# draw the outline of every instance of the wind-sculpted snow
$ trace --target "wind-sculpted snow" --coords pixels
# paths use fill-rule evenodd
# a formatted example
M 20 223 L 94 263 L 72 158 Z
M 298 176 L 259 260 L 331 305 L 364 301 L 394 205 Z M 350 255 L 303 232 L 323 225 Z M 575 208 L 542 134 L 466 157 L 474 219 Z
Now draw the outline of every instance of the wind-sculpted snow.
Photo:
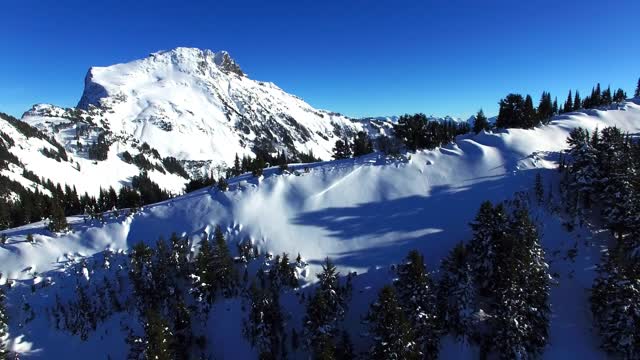
M 529 130 L 516 129 L 458 137 L 454 144 L 431 151 L 421 151 L 392 158 L 376 153 L 355 159 L 290 166 L 290 173 L 281 174 L 278 168 L 268 169 L 260 180 L 247 174 L 231 179 L 229 190 L 203 189 L 165 202 L 146 206 L 134 215 L 125 211 L 105 215 L 104 222 L 74 217 L 69 219 L 73 230 L 66 234 L 52 234 L 40 223 L 6 231 L 8 242 L 0 248 L 0 268 L 3 283 L 10 279 L 16 282 L 9 294 L 12 339 L 21 338 L 22 344 L 49 354 L 64 354 L 68 342 L 78 354 L 89 354 L 97 348 L 112 349 L 114 354 L 124 354 L 126 345 L 116 334 L 94 335 L 85 342 L 47 328 L 44 319 L 21 327 L 23 295 L 31 304 L 45 303 L 50 300 L 28 290 L 35 277 L 58 276 L 65 263 L 98 256 L 105 249 L 126 252 L 140 240 L 152 244 L 161 236 L 166 239 L 172 233 L 185 234 L 195 246 L 204 232 L 210 233 L 216 225 L 221 225 L 233 250 L 237 242 L 250 241 L 263 252 L 301 254 L 310 265 L 302 277 L 303 282 L 312 283 L 323 259 L 330 256 L 343 274 L 355 270 L 354 294 L 347 320 L 352 334 L 362 332 L 360 320 L 377 290 L 393 278 L 388 267 L 404 258 L 410 249 L 420 249 L 430 270 L 436 270 L 440 261 L 456 243 L 469 240 L 471 235 L 468 224 L 474 217 L 481 202 L 487 200 L 498 202 L 512 198 L 516 192 L 529 193 L 536 175 L 541 173 L 544 183 L 557 195 L 559 176 L 556 169 L 560 154 L 567 146 L 565 141 L 571 129 L 579 126 L 592 130 L 613 125 L 634 134 L 640 130 L 640 106 L 628 102 L 622 109 L 569 114 L 556 118 L 548 125 Z M 588 359 L 604 358 L 591 331 L 586 289 L 590 287 L 601 247 L 607 242 L 604 236 L 584 228 L 568 233 L 552 208 L 533 206 L 532 210 L 538 222 L 551 272 L 558 274 L 552 292 L 551 337 L 545 358 L 578 357 Z M 214 315 L 225 320 L 212 325 L 213 340 L 222 342 L 217 355 L 223 358 L 250 348 L 240 334 L 242 311 L 238 302 L 226 301 L 219 305 Z M 447 339 L 441 353 L 442 358 L 477 357 L 475 351 Z M 290 321 L 300 323 L 303 309 L 294 303 Z M 96 334 L 118 327 L 119 318 L 102 325 Z M 575 245 L 580 247 L 579 257 L 572 260 L 566 255 Z M 355 347 L 363 350 L 364 340 L 354 337 Z M 34 233 L 35 244 L 27 243 L 26 236 Z

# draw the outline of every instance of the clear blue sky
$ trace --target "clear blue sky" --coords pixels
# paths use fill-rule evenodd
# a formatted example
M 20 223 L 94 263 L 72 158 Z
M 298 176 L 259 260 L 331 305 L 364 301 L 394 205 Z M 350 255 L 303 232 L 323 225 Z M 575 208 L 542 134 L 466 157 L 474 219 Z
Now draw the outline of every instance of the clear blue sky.
M 466 117 L 481 107 L 489 114 L 497 112 L 497 101 L 508 92 L 531 93 L 536 101 L 543 90 L 549 90 L 563 102 L 569 88 L 578 88 L 585 94 L 596 81 L 632 92 L 640 74 L 640 1 L 548 0 L 531 1 L 475 0 L 407 1 L 389 0 L 191 1 L 83 1 L 7 0 L 2 2 L 0 14 L 0 111 L 18 115 L 35 103 L 44 102 L 73 107 L 80 97 L 86 72 L 90 66 L 103 66 L 144 57 L 150 52 L 182 46 L 227 50 L 253 79 L 271 81 L 315 106 L 354 116 L 386 115 L 419 112 Z

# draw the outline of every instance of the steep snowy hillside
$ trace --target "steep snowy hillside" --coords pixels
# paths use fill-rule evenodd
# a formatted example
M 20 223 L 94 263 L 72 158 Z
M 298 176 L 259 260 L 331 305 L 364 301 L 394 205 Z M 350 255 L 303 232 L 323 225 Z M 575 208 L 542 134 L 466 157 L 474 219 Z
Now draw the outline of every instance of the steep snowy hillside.
M 536 174 L 541 174 L 552 201 L 558 185 L 557 163 L 569 132 L 576 127 L 591 129 L 616 126 L 631 133 L 640 132 L 640 105 L 627 103 L 619 110 L 578 112 L 556 117 L 550 124 L 530 130 L 517 129 L 459 137 L 454 145 L 395 158 L 387 158 L 377 153 L 354 159 L 293 166 L 290 173 L 281 174 L 273 167 L 259 180 L 247 174 L 230 180 L 230 190 L 205 189 L 158 204 L 147 206 L 135 214 L 117 213 L 100 222 L 79 217 L 69 218 L 74 230 L 66 234 L 52 234 L 40 223 L 6 231 L 7 241 L 0 249 L 1 282 L 13 281 L 13 285 L 8 294 L 11 347 L 22 354 L 52 358 L 87 358 L 99 350 L 112 358 L 124 358 L 128 347 L 124 340 L 129 319 L 125 312 L 107 319 L 83 341 L 67 332 L 54 329 L 47 311 L 55 306 L 56 294 L 72 293 L 78 277 L 89 283 L 101 280 L 104 266 L 101 253 L 106 249 L 116 253 L 129 251 L 140 240 L 152 245 L 161 236 L 166 238 L 173 232 L 186 235 L 192 246 L 196 246 L 204 232 L 210 233 L 216 225 L 221 225 L 233 250 L 238 243 L 250 243 L 262 252 L 300 254 L 309 265 L 298 273 L 304 282 L 312 283 L 324 257 L 332 257 L 342 273 L 357 272 L 347 324 L 352 335 L 364 332 L 360 320 L 379 288 L 392 280 L 389 266 L 400 261 L 411 248 L 422 251 L 429 269 L 436 269 L 440 261 L 456 243 L 470 239 L 469 224 L 483 200 L 499 201 L 511 198 L 515 192 L 530 190 Z M 533 209 L 539 224 L 551 272 L 557 274 L 551 297 L 553 315 L 549 345 L 544 354 L 546 358 L 605 358 L 591 329 L 586 291 L 591 285 L 600 251 L 606 244 L 606 236 L 583 229 L 568 233 L 558 217 L 544 207 Z M 207 349 L 217 358 L 243 358 L 256 356 L 241 332 L 244 304 L 238 299 L 219 300 L 211 315 L 215 320 L 207 325 L 208 339 L 214 346 Z M 112 95 L 125 73 L 143 83 L 151 81 L 150 90 L 164 81 L 185 81 L 174 58 L 193 55 L 191 49 L 158 54 L 134 64 L 93 71 L 96 83 L 111 78 L 104 90 Z M 151 143 L 160 130 L 152 118 L 142 115 L 144 107 L 179 112 L 182 104 L 172 109 L 164 107 L 169 103 L 143 104 L 123 84 L 123 102 L 116 102 L 114 97 L 103 97 L 115 113 L 142 116 L 140 124 L 130 122 L 112 123 L 113 129 L 137 132 Z M 447 358 L 474 358 L 477 352 L 447 339 L 441 355 Z M 294 310 L 287 314 L 287 330 L 300 326 L 304 310 L 293 294 L 282 299 Z M 177 69 L 170 79 L 155 79 L 154 66 L 146 72 L 133 71 L 148 63 Z M 223 71 L 214 67 L 216 55 L 202 52 L 203 73 L 219 76 Z M 232 71 L 224 76 L 227 81 L 261 86 Z M 368 344 L 365 338 L 353 338 L 357 351 L 365 351 Z M 92 103 L 103 93 L 95 88 L 81 105 Z M 572 258 L 566 254 L 578 245 L 578 258 Z M 242 116 L 230 115 L 233 123 L 242 123 Z M 186 147 L 184 154 L 198 153 L 198 149 Z M 184 136 L 194 130 L 183 124 Z M 175 149 L 164 149 L 180 155 L 178 142 Z M 265 92 L 281 92 L 268 85 Z M 301 351 L 292 357 L 306 358 Z M 175 119 L 174 130 L 182 127 Z
M 123 160 L 122 155 L 125 151 L 135 155 L 143 152 L 137 142 L 129 142 L 117 138 L 109 148 L 107 159 L 100 161 L 90 159 L 86 150 L 90 147 L 97 136 L 88 122 L 71 118 L 65 110 L 50 106 L 38 106 L 37 110 L 50 112 L 51 116 L 36 119 L 31 117 L 25 127 L 16 119 L 10 120 L 10 116 L 0 116 L 0 131 L 6 134 L 12 141 L 7 151 L 16 157 L 16 162 L 1 170 L 0 174 L 19 182 L 26 188 L 34 190 L 39 186 L 24 177 L 24 171 L 30 172 L 39 179 L 50 180 L 55 184 L 66 185 L 76 188 L 80 194 L 86 192 L 92 196 L 97 196 L 101 188 L 106 189 L 110 187 L 118 188 L 130 184 L 132 177 L 138 175 L 141 170 L 139 166 Z M 164 188 L 175 193 L 182 193 L 187 178 L 166 171 L 161 160 L 147 154 L 146 158 L 155 166 L 148 171 L 150 178 Z M 84 137 L 78 136 L 80 129 L 84 129 Z M 34 125 L 35 129 L 28 125 Z

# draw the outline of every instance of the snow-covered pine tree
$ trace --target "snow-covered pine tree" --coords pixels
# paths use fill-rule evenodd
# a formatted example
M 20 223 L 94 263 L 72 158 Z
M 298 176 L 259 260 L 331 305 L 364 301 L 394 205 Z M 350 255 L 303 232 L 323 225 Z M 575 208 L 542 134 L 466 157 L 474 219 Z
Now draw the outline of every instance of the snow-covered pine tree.
M 421 358 L 420 350 L 415 338 L 415 333 L 411 326 L 411 322 L 406 317 L 393 287 L 389 286 L 385 286 L 380 290 L 377 300 L 371 304 L 370 308 L 365 320 L 368 324 L 370 338 L 373 343 L 369 351 L 369 358 L 378 360 L 399 359 L 417 359 Z
M 472 325 L 472 316 L 475 311 L 475 305 L 476 299 L 474 279 L 470 262 L 470 252 L 463 243 L 458 243 L 443 261 L 441 265 L 441 270 L 442 276 L 439 284 L 438 297 L 440 304 L 440 312 L 445 330 L 449 331 L 456 337 L 464 341 L 469 340 L 473 332 Z
M 594 282 L 591 295 L 591 308 L 595 323 L 601 337 L 603 349 L 611 353 L 618 354 L 627 359 L 640 359 L 640 301 L 640 262 L 639 257 L 628 257 L 628 253 L 619 247 L 610 253 L 603 256 L 602 264 L 598 266 L 598 275 Z
M 0 360 L 3 360 L 7 359 L 8 353 L 7 346 L 6 348 L 6 343 L 8 335 L 8 319 L 6 305 L 6 297 L 4 289 L 0 288 Z
M 165 360 L 171 360 L 175 358 L 172 350 L 175 340 L 168 323 L 157 310 L 149 308 L 145 313 L 144 318 L 144 345 L 144 359 Z
M 473 231 L 473 237 L 469 244 L 469 248 L 471 253 L 471 264 L 476 281 L 479 286 L 480 293 L 488 291 L 491 284 L 491 280 L 494 274 L 494 267 L 496 251 L 496 245 L 505 234 L 507 219 L 503 206 L 500 204 L 494 207 L 491 202 L 487 201 L 482 203 L 477 215 L 473 222 L 470 225 Z
M 441 320 L 438 313 L 437 292 L 435 285 L 425 266 L 423 256 L 416 250 L 411 250 L 404 263 L 397 266 L 396 273 L 398 278 L 394 282 L 400 304 L 405 311 L 412 328 L 415 332 L 418 349 L 425 358 L 434 359 L 438 357 L 441 328 Z
M 533 356 L 539 355 L 546 344 L 548 340 L 550 307 L 548 302 L 550 290 L 550 278 L 536 227 L 530 218 L 528 209 L 522 203 L 516 202 L 515 207 L 509 221 L 509 226 L 506 237 L 502 239 L 496 248 L 494 287 L 491 295 L 493 306 L 491 312 L 493 316 L 493 327 L 494 333 L 492 341 L 503 358 L 521 357 L 524 352 Z
M 216 281 L 216 270 L 213 266 L 213 249 L 206 233 L 205 233 L 200 243 L 199 251 L 195 258 L 195 273 L 193 277 L 196 283 L 195 284 L 196 291 L 200 300 L 209 305 L 213 303 L 215 299 Z
M 284 328 L 284 316 L 281 310 L 279 300 L 279 294 L 270 289 L 260 288 L 254 282 L 249 289 L 249 295 L 250 305 L 248 317 L 244 322 L 243 333 L 253 347 L 257 348 L 260 360 L 277 359 L 287 350 L 283 347 L 285 335 Z
M 52 203 L 51 213 L 48 228 L 51 232 L 59 232 L 64 231 L 68 229 L 68 224 L 65 216 L 64 211 L 58 202 L 55 199 Z
M 339 273 L 333 263 L 326 257 L 322 272 L 317 275 L 319 281 L 318 288 L 314 294 L 310 296 L 305 317 L 303 323 L 307 347 L 318 357 L 327 356 L 335 356 L 335 339 L 338 334 L 338 330 L 339 322 L 343 320 L 347 309 L 347 304 L 350 297 L 351 288 L 349 281 L 346 285 L 341 285 L 339 279 Z
M 220 290 L 225 297 L 231 297 L 235 292 L 238 282 L 238 275 L 234 266 L 234 262 L 223 233 L 220 226 L 216 226 L 214 233 L 214 242 L 211 257 L 212 264 L 211 268 L 215 271 L 215 287 Z

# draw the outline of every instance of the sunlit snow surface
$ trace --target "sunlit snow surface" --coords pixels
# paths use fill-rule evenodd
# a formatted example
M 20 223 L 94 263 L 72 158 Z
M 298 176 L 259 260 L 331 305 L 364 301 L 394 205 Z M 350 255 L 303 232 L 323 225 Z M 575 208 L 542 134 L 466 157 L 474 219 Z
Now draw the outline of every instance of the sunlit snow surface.
M 435 270 L 439 262 L 456 243 L 470 239 L 469 224 L 483 200 L 501 201 L 512 197 L 515 192 L 530 190 L 537 172 L 542 174 L 546 189 L 558 190 L 558 174 L 555 168 L 569 131 L 578 126 L 591 130 L 615 125 L 633 134 L 640 130 L 640 106 L 629 102 L 619 110 L 591 111 L 556 117 L 549 125 L 530 130 L 512 130 L 459 137 L 455 144 L 431 151 L 422 151 L 396 160 L 373 154 L 356 159 L 292 166 L 290 174 L 281 175 L 276 168 L 267 170 L 263 178 L 257 179 L 247 174 L 231 180 L 229 192 L 204 189 L 161 203 L 148 206 L 133 216 L 121 215 L 102 224 L 71 217 L 72 233 L 52 235 L 39 223 L 7 231 L 8 243 L 0 248 L 0 268 L 3 283 L 7 279 L 19 280 L 9 294 L 12 348 L 27 355 L 45 358 L 86 358 L 97 352 L 111 354 L 111 358 L 123 358 L 127 348 L 119 325 L 128 315 L 116 316 L 100 326 L 85 342 L 66 333 L 53 330 L 43 313 L 24 327 L 23 302 L 27 301 L 35 308 L 51 302 L 40 290 L 32 294 L 30 287 L 36 277 L 50 277 L 61 284 L 66 283 L 58 271 L 71 263 L 91 257 L 106 249 L 125 251 L 140 240 L 152 244 L 161 236 L 168 237 L 171 233 L 186 234 L 197 243 L 202 233 L 218 224 L 223 227 L 231 244 L 249 239 L 264 252 L 300 254 L 312 265 L 302 282 L 313 281 L 321 261 L 327 256 L 333 259 L 343 274 L 355 270 L 354 295 L 347 319 L 358 350 L 365 350 L 366 344 L 357 334 L 363 331 L 360 320 L 378 288 L 392 280 L 389 266 L 402 260 L 410 249 L 419 249 L 424 255 L 428 268 Z M 531 210 L 539 223 L 551 272 L 559 274 L 558 285 L 553 287 L 551 300 L 553 312 L 549 345 L 545 353 L 546 358 L 604 358 L 592 329 L 587 299 L 600 251 L 606 247 L 607 233 L 593 233 L 584 228 L 568 233 L 561 225 L 561 220 L 541 207 Z M 242 312 L 238 299 L 219 302 L 211 315 L 209 341 L 214 342 L 213 353 L 220 358 L 255 356 L 241 333 Z M 441 353 L 442 358 L 477 357 L 475 351 L 446 338 Z M 284 297 L 283 302 L 291 312 L 287 327 L 300 329 L 304 308 L 293 298 Z M 578 254 L 574 262 L 567 258 L 567 253 L 577 242 Z M 35 245 L 25 241 L 27 233 L 34 233 Z

